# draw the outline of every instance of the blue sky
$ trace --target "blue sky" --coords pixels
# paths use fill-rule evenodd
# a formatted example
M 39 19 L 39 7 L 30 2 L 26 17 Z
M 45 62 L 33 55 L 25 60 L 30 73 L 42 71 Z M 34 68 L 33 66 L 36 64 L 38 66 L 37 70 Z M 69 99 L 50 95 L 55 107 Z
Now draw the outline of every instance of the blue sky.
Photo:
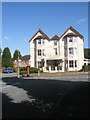
M 16 49 L 19 49 L 22 55 L 30 54 L 30 47 L 29 40 L 37 31 L 40 27 L 49 37 L 53 37 L 56 33 L 59 36 L 61 36 L 69 26 L 71 26 L 73 27 L 83 35 L 85 40 L 84 41 L 84 47 L 88 47 L 88 3 L 83 2 L 79 3 L 80 2 L 74 3 L 65 3 L 67 2 L 60 3 L 62 2 L 54 3 L 56 2 L 52 3 L 44 3 L 36 2 L 38 3 L 24 2 L 18 2 L 12 3 L 6 2 L 8 3 L 2 3 L 2 48 L 9 47 L 12 55 Z

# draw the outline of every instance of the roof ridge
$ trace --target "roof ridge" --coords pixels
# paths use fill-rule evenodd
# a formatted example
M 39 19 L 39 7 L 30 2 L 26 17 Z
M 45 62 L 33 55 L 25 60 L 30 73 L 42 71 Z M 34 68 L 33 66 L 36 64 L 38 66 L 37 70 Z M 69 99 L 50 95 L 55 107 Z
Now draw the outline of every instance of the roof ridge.
M 59 36 L 55 34 L 51 39 L 52 40 L 56 40 L 54 39 L 59 40 Z
M 84 37 L 76 30 L 71 26 L 60 36 L 59 40 L 62 38 L 60 37 L 64 37 L 63 36 L 69 29 L 73 31 L 77 34 L 80 36 L 78 37 L 81 37 L 84 41 Z
M 30 42 L 35 36 L 39 31 L 41 34 L 43 34 L 44 37 L 48 39 L 47 40 L 51 41 L 50 40 L 50 38 L 39 28 L 38 30 L 29 41 Z
M 39 28 L 38 30 L 29 41 L 30 42 L 35 36 L 39 31 L 46 39 L 47 37 L 47 40 L 51 41 L 49 40 L 54 40 L 55 38 L 53 37 L 57 37 L 57 41 L 58 40 L 62 39 L 60 38 L 63 37 L 65 33 L 69 30 L 71 30 L 75 32 L 78 36 L 84 40 L 84 37 L 76 30 L 71 26 L 69 26 L 69 28 L 59 37 L 56 33 L 51 39 Z

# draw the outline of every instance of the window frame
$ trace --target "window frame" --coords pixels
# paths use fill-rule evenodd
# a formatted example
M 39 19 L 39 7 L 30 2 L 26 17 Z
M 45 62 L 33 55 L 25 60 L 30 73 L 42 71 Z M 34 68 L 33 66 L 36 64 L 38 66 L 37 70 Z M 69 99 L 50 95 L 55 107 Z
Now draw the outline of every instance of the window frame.
M 45 56 L 46 56 L 46 52 L 44 48 L 42 51 L 42 55 Z
M 77 66 L 77 60 L 75 60 L 75 69 Z
M 41 39 L 38 39 L 38 43 L 40 46 L 41 42 Z
M 46 41 L 42 40 L 42 44 L 45 44 L 45 42 Z
M 74 66 L 74 61 L 73 60 L 69 60 L 69 68 L 73 68 Z
M 41 49 L 38 49 L 38 56 L 41 56 Z
M 70 47 L 69 49 L 69 53 L 70 55 L 74 55 L 74 51 L 73 47 Z M 71 48 L 71 52 L 70 50 Z
M 41 61 L 38 61 L 38 68 L 41 68 Z
M 57 45 L 57 40 L 54 40 L 54 45 Z
M 73 37 L 70 37 L 69 39 L 69 43 L 72 43 L 73 42 Z M 72 41 L 70 41 L 71 39 Z
M 54 52 L 56 56 L 58 54 L 57 49 L 58 48 L 54 48 Z

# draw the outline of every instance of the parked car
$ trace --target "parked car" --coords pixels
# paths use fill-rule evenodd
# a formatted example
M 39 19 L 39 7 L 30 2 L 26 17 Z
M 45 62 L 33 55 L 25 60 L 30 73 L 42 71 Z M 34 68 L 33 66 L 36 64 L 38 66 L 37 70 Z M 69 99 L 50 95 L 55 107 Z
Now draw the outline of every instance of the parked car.
M 2 72 L 5 73 L 13 73 L 15 71 L 11 70 L 13 69 L 7 68 Z

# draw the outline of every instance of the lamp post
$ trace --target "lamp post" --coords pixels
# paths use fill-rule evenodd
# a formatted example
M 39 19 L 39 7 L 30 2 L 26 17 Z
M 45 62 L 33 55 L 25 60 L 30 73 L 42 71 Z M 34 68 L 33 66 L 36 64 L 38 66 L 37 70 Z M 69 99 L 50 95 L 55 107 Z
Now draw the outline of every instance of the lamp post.
M 17 49 L 18 53 L 18 71 L 17 76 L 19 79 L 19 51 Z

